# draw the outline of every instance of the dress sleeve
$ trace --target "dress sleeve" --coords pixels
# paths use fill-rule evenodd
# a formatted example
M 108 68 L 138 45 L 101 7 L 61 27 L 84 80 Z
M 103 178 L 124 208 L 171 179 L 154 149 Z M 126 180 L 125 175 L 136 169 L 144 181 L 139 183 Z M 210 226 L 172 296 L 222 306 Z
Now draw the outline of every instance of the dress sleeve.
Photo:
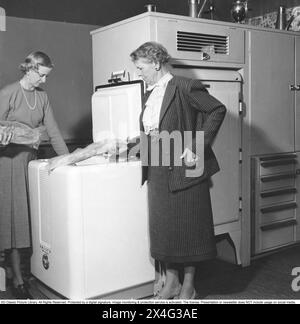
M 55 151 L 58 155 L 68 154 L 70 152 L 69 151 L 64 141 L 56 121 L 54 117 L 53 111 L 48 99 L 47 94 L 46 96 L 46 100 L 45 104 L 46 106 L 45 110 L 44 123 L 45 126 L 52 145 Z
M 201 118 L 198 116 L 196 123 L 196 131 L 204 131 L 204 144 L 206 148 L 209 144 L 211 146 L 216 135 L 224 119 L 226 112 L 226 107 L 218 100 L 215 97 L 211 96 L 200 80 L 191 80 L 188 90 L 188 94 L 190 99 L 191 104 L 198 112 L 203 114 L 205 118 Z M 199 123 L 200 119 L 203 123 Z
M 0 120 L 7 120 L 8 115 L 10 108 L 10 93 L 6 89 L 2 89 L 1 91 L 0 89 Z

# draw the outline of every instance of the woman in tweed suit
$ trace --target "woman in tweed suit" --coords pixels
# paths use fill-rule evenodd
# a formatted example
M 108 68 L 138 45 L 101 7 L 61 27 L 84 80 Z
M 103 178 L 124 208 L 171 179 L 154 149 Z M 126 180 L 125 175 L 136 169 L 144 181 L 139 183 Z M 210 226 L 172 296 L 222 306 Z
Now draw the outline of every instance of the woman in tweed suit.
M 225 115 L 226 109 L 223 104 L 209 94 L 206 89 L 200 81 L 174 76 L 170 72 L 167 64 L 170 57 L 166 49 L 160 44 L 153 42 L 147 42 L 134 51 L 130 56 L 136 67 L 140 76 L 146 83 L 151 93 L 147 99 L 140 117 L 141 133 L 141 153 L 143 164 L 143 183 L 147 180 L 148 188 L 150 246 L 152 257 L 165 265 L 166 269 L 166 279 L 164 285 L 157 295 L 157 299 L 168 299 L 172 298 L 187 299 L 195 298 L 196 294 L 194 280 L 197 262 L 216 257 L 216 247 L 215 243 L 211 203 L 208 180 L 219 168 L 216 158 L 211 148 L 212 143 L 221 125 Z M 179 131 L 183 139 L 187 131 L 192 134 L 192 140 L 190 144 L 183 147 L 179 158 L 174 155 L 176 150 L 174 141 L 167 150 L 161 144 L 162 132 L 170 134 L 175 131 Z M 152 147 L 153 143 L 159 143 L 159 163 L 153 166 L 152 160 L 148 155 L 153 153 Z M 199 144 L 196 140 L 196 132 L 204 132 L 204 142 Z M 170 158 L 170 164 L 166 166 L 162 161 L 167 154 Z M 199 167 L 199 171 L 188 177 L 187 171 L 195 171 Z M 185 160 L 181 166 L 175 163 L 180 158 Z M 204 158 L 195 154 L 204 151 Z M 183 281 L 180 283 L 180 272 L 183 272 Z M 197 162 L 201 160 L 205 162 L 200 167 Z M 201 150 L 198 146 L 204 145 Z

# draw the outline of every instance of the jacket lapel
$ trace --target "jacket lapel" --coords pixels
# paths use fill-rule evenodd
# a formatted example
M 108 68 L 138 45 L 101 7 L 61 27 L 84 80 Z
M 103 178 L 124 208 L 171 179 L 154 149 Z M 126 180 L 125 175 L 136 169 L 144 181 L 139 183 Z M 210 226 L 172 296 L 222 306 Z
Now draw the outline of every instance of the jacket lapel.
M 175 95 L 176 85 L 171 82 L 172 80 L 168 83 L 168 85 L 165 92 L 164 98 L 162 104 L 160 114 L 159 125 L 159 127 L 167 111 L 174 96 Z
M 142 108 L 139 118 L 140 126 L 140 130 L 143 131 L 144 131 L 143 122 L 142 123 L 144 112 L 145 112 L 146 104 L 147 101 L 152 91 L 146 91 L 142 99 Z

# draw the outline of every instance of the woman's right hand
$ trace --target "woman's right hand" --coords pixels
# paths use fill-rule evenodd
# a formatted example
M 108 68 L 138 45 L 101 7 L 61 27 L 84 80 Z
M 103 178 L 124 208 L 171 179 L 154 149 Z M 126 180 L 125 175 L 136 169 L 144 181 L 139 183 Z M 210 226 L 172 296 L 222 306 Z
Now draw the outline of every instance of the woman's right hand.
M 117 139 L 110 139 L 112 140 L 107 140 L 107 141 L 102 148 L 103 151 L 105 151 L 104 155 L 110 156 L 116 154 L 120 154 L 127 151 L 127 142 Z
M 14 128 L 11 126 L 7 126 L 9 127 L 4 127 L 0 129 L 0 145 L 5 146 L 9 144 L 12 138 L 13 134 L 13 132 Z

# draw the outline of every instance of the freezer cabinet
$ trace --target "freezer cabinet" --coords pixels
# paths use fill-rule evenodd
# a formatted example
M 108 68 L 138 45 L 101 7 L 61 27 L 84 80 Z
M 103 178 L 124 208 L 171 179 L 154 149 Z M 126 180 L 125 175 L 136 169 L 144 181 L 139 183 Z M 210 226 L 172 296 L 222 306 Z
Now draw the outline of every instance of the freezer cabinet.
M 95 165 L 73 166 L 66 166 L 56 169 L 49 175 L 46 169 L 47 162 L 37 160 L 30 163 L 29 168 L 29 177 L 33 252 L 31 263 L 31 271 L 33 275 L 50 288 L 69 299 L 85 299 L 105 296 L 120 291 L 153 283 L 155 274 L 153 263 L 150 257 L 149 249 L 147 196 L 146 187 L 141 187 L 141 169 L 140 162 L 109 163 Z

